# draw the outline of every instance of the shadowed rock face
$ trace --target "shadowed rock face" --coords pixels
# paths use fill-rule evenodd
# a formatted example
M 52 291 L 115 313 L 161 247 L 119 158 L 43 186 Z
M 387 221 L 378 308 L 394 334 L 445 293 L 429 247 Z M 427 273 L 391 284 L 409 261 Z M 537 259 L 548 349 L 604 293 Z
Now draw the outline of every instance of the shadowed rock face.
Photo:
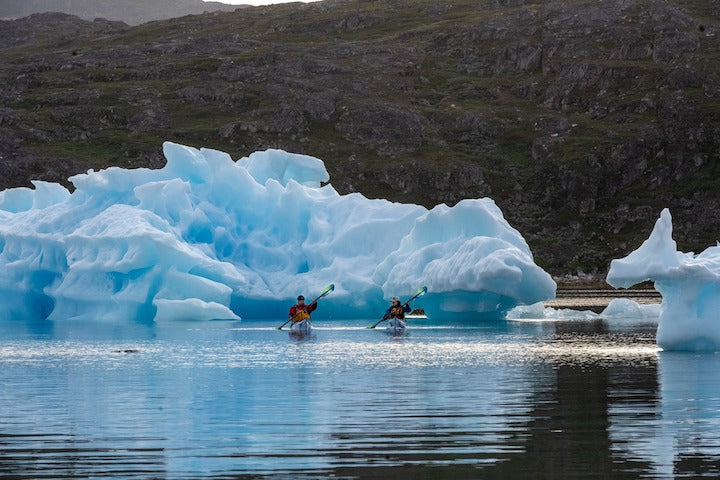
M 718 186 L 720 146 L 720 10 L 707 2 L 659 0 L 592 2 L 579 1 L 462 1 L 444 5 L 422 0 L 403 3 L 390 0 L 369 2 L 338 1 L 272 6 L 193 16 L 133 27 L 106 21 L 90 22 L 59 14 L 40 15 L 0 24 L 0 126 L 0 188 L 25 185 L 32 179 L 63 181 L 69 175 L 90 168 L 162 165 L 161 144 L 164 139 L 225 150 L 238 158 L 258 149 L 275 147 L 316 156 L 325 161 L 336 189 L 430 206 L 442 202 L 453 204 L 463 198 L 491 196 L 526 238 L 540 265 L 555 274 L 606 270 L 610 261 L 636 248 L 663 206 L 673 210 L 679 247 L 689 251 L 712 243 L 720 230 Z

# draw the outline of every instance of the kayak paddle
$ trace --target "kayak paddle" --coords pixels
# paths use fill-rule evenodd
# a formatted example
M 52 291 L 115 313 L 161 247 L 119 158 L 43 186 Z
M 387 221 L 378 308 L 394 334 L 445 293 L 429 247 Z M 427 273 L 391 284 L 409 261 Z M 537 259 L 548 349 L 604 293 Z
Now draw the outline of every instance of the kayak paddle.
M 402 305 L 406 305 L 407 304 L 418 297 L 426 293 L 427 291 L 427 287 L 423 285 L 415 294 L 415 295 L 403 303 Z M 387 314 L 374 324 L 370 326 L 366 327 L 366 328 L 370 329 L 374 329 L 377 325 L 388 318 L 390 316 Z
M 319 296 L 312 301 L 308 305 L 315 303 L 321 298 L 325 296 L 334 290 L 334 284 L 331 283 L 331 284 L 326 287 Z M 295 318 L 295 316 L 294 316 L 290 318 L 280 326 L 275 328 L 279 330 L 280 330 L 289 322 Z

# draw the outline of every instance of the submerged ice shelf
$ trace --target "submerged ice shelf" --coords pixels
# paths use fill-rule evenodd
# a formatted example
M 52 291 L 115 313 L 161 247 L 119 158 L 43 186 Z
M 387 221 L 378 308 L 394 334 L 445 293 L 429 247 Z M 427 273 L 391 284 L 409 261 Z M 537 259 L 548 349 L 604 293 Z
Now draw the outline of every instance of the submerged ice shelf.
M 331 185 L 322 160 L 272 149 L 235 161 L 223 152 L 164 143 L 166 166 L 158 170 L 111 168 L 70 177 L 75 189 L 72 193 L 56 183 L 34 182 L 35 189 L 15 188 L 0 193 L 0 319 L 24 318 L 61 320 L 88 319 L 103 321 L 162 321 L 180 319 L 282 318 L 297 294 L 313 295 L 332 282 L 336 291 L 318 309 L 318 317 L 346 318 L 377 315 L 391 296 L 409 294 L 424 284 L 429 288 L 421 306 L 434 318 L 455 315 L 474 318 L 500 319 L 511 308 L 554 298 L 556 285 L 548 274 L 536 265 L 524 238 L 506 222 L 499 208 L 490 198 L 465 200 L 452 207 L 441 205 L 429 210 L 421 206 L 369 199 L 359 194 L 339 195 Z

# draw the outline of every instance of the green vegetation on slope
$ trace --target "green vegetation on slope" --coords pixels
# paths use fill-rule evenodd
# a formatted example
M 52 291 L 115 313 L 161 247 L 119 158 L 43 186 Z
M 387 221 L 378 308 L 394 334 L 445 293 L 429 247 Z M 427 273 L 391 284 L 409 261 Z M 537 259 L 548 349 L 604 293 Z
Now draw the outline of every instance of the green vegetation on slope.
M 85 168 L 160 166 L 163 139 L 224 150 L 237 158 L 271 146 L 323 158 L 337 190 L 431 205 L 490 195 L 528 241 L 539 263 L 554 273 L 605 270 L 610 259 L 626 254 L 646 237 L 661 208 L 668 205 L 682 230 L 680 245 L 695 250 L 706 247 L 720 229 L 716 163 L 720 154 L 720 50 L 720 13 L 706 3 L 654 0 L 596 2 L 579 0 L 498 2 L 461 0 L 448 5 L 426 0 L 407 2 L 382 0 L 289 4 L 179 18 L 130 28 L 62 18 L 62 27 L 51 28 L 56 17 L 36 17 L 26 41 L 28 23 L 4 22 L 6 36 L 0 35 L 0 78 L 7 87 L 0 95 L 0 173 L 4 187 L 24 185 L 46 167 L 43 179 L 60 180 Z

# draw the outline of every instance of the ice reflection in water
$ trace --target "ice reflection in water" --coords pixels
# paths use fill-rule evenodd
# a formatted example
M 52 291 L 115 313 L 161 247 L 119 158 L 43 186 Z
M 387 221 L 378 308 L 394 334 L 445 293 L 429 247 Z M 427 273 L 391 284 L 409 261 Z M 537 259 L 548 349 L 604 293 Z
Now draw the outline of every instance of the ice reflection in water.
M 717 478 L 720 474 L 720 365 L 720 355 L 667 352 L 663 352 L 658 356 L 659 380 L 659 392 L 655 398 L 634 394 L 618 400 L 613 406 L 614 423 L 611 427 L 610 434 L 618 448 L 617 454 L 628 461 L 649 463 L 652 478 L 696 478 L 702 476 Z
M 283 478 L 390 475 L 396 478 L 414 478 L 424 471 L 449 476 L 521 477 L 533 474 L 548 478 L 579 478 L 595 471 L 597 476 L 672 476 L 676 457 L 695 452 L 694 432 L 710 440 L 702 449 L 703 459 L 717 453 L 720 437 L 710 431 L 716 427 L 720 387 L 711 381 L 706 388 L 693 392 L 689 384 L 717 372 L 716 365 L 698 369 L 694 378 L 683 374 L 687 362 L 658 354 L 652 325 L 613 325 L 599 322 L 514 322 L 453 327 L 434 325 L 412 328 L 410 335 L 396 339 L 353 322 L 317 323 L 314 337 L 299 340 L 262 322 L 185 324 L 112 328 L 54 325 L 25 330 L 7 324 L 0 327 L 0 469 L 17 476 L 83 478 L 90 476 L 185 478 L 264 476 Z M 680 405 L 692 398 L 700 408 L 689 411 Z

